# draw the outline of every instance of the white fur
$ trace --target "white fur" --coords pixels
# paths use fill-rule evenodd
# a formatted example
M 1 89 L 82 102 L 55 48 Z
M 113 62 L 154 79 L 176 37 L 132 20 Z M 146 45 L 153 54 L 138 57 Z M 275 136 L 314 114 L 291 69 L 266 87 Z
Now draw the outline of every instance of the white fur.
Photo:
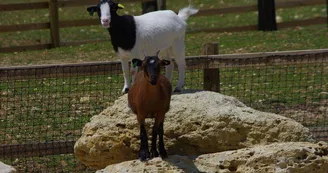
M 104 3 L 103 5 L 102 3 L 100 7 L 101 11 L 101 18 L 100 18 L 102 26 L 105 28 L 109 28 L 109 25 L 111 20 L 110 9 L 110 5 L 109 7 L 108 3 Z M 108 22 L 104 22 L 104 20 L 108 20 Z
M 175 90 L 179 91 L 183 88 L 185 81 L 184 82 L 185 74 L 185 69 L 186 65 L 185 60 L 185 45 L 184 43 L 186 27 L 187 27 L 186 21 L 190 15 L 196 14 L 199 11 L 190 7 L 185 8 L 180 10 L 178 15 L 170 10 L 166 10 L 147 13 L 143 15 L 138 16 L 134 16 L 135 21 L 137 30 L 136 33 L 136 43 L 134 47 L 129 51 L 125 51 L 119 48 L 118 51 L 118 55 L 121 60 L 124 74 L 124 78 L 125 84 L 122 92 L 125 93 L 125 89 L 130 87 L 130 82 L 128 61 L 133 58 L 144 59 L 144 53 L 147 55 L 155 55 L 159 49 L 162 55 L 166 56 L 164 59 L 170 60 L 170 56 L 174 56 L 176 62 L 178 66 L 179 73 L 179 77 L 177 85 Z M 166 77 L 171 81 L 173 69 L 174 67 L 172 62 L 171 65 L 166 67 Z M 132 68 L 133 80 L 136 73 L 136 69 Z

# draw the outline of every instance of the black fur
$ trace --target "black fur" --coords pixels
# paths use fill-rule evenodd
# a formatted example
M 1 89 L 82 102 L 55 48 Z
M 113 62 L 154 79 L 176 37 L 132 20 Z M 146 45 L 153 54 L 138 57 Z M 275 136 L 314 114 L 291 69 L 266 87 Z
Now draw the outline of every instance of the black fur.
M 118 47 L 122 48 L 124 50 L 130 50 L 135 46 L 136 40 L 136 26 L 135 21 L 133 16 L 128 15 L 118 16 L 116 12 L 112 12 L 111 17 L 110 29 L 109 27 L 108 30 L 111 37 L 111 42 L 115 52 L 118 52 Z
M 136 41 L 136 26 L 135 22 L 134 17 L 130 15 L 126 15 L 120 16 L 117 14 L 117 10 L 121 8 L 119 6 L 118 8 L 118 3 L 116 3 L 111 0 L 101 0 L 99 4 L 95 6 L 88 7 L 87 10 L 92 16 L 94 12 L 97 12 L 99 18 L 101 17 L 100 10 L 100 5 L 106 3 L 108 3 L 110 7 L 111 18 L 110 27 L 108 30 L 111 38 L 111 42 L 115 52 L 118 52 L 118 47 L 122 48 L 124 50 L 128 51 L 132 49 L 135 45 Z
M 158 147 L 160 155 L 162 158 L 167 158 L 168 156 L 166 150 L 164 146 L 164 142 L 163 138 L 164 132 L 163 123 L 164 122 L 160 123 L 158 131 L 159 139 L 159 145 Z
M 139 158 L 142 161 L 144 161 L 150 158 L 150 154 L 148 150 L 148 139 L 146 131 L 144 124 L 143 122 L 140 127 L 140 138 L 141 144 L 140 142 Z

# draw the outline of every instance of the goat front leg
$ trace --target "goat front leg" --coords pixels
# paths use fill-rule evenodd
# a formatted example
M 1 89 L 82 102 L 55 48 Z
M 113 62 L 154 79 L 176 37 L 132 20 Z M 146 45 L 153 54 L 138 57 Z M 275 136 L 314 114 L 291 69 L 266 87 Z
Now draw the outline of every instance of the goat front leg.
M 165 148 L 163 136 L 164 134 L 164 127 L 163 129 L 164 119 L 165 113 L 163 114 L 159 114 L 157 118 L 156 116 L 155 124 L 156 124 L 156 120 L 158 120 L 158 129 L 159 141 L 159 145 L 158 147 L 159 153 L 162 159 L 163 158 L 167 158 L 168 156 Z
M 172 60 L 171 60 L 168 51 L 167 53 L 167 57 L 165 59 L 171 62 L 170 63 L 170 64 L 165 67 L 165 75 L 170 82 L 172 83 L 173 72 L 174 68 L 174 64 Z
M 131 69 L 130 72 L 131 70 L 132 81 L 131 85 L 133 85 L 135 80 L 136 75 L 138 71 L 138 67 L 133 65 L 132 63 Z
M 185 75 L 186 67 L 185 56 L 185 52 L 184 37 L 183 39 L 179 39 L 174 42 L 172 48 L 178 68 L 179 76 L 178 82 L 176 87 L 174 90 L 174 92 L 181 92 L 185 84 Z
M 121 62 L 123 71 L 124 79 L 124 86 L 122 90 L 122 94 L 124 94 L 128 93 L 130 84 L 129 66 L 128 59 L 126 58 L 121 58 Z
M 157 120 L 159 119 L 157 117 L 155 120 L 154 126 L 153 124 L 152 135 L 151 151 L 151 158 L 158 157 L 159 155 L 157 149 L 157 137 L 158 133 L 159 125 Z
M 139 156 L 139 160 L 144 161 L 150 158 L 150 154 L 148 148 L 148 139 L 145 127 L 145 123 L 143 120 L 140 124 L 140 145 Z
M 184 59 L 182 60 L 176 61 L 180 64 L 178 64 L 178 68 L 179 76 L 177 85 L 175 89 L 174 88 L 174 92 L 181 92 L 185 84 L 185 78 L 186 64 Z

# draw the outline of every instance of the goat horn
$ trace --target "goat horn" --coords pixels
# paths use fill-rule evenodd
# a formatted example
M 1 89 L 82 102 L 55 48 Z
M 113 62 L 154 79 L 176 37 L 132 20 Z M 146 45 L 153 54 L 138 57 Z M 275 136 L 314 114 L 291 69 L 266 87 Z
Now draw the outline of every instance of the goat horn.
M 146 53 L 145 52 L 144 50 L 143 52 L 144 56 L 147 57 Z
M 159 50 L 156 52 L 156 56 L 158 56 L 160 52 L 160 50 Z

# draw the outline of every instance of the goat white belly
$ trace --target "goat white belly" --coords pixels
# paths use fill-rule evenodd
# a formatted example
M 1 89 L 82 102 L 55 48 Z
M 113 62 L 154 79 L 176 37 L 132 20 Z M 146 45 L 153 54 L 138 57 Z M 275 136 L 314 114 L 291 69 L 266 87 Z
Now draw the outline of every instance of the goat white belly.
M 118 54 L 121 59 L 123 58 L 126 59 L 130 59 L 131 57 L 131 51 L 129 50 L 125 50 L 119 47 L 118 48 Z

